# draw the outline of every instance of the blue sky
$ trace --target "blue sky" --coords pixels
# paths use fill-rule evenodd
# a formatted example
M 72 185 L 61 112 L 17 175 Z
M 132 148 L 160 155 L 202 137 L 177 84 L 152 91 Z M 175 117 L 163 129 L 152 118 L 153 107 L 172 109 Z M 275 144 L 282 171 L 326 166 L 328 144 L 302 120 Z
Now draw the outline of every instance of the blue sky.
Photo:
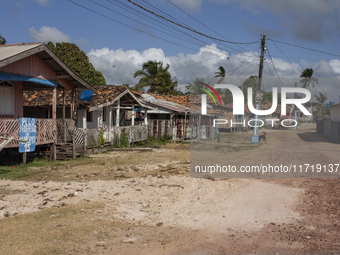
M 226 43 L 220 44 L 216 41 L 198 35 L 178 27 L 170 32 L 165 30 L 166 25 L 161 24 L 162 20 L 149 14 L 160 27 L 122 9 L 112 3 L 122 2 L 128 8 L 138 10 L 143 17 L 147 13 L 126 0 L 98 0 L 94 1 L 80 0 L 73 1 L 101 14 L 125 24 L 129 27 L 120 24 L 78 6 L 66 0 L 0 0 L 1 8 L 0 12 L 3 22 L 0 32 L 8 44 L 37 41 L 67 41 L 76 43 L 87 53 L 94 66 L 104 74 L 108 84 L 137 83 L 138 79 L 133 78 L 134 72 L 141 68 L 142 63 L 150 59 L 170 63 L 172 76 L 178 80 L 181 87 L 197 78 L 204 78 L 212 84 L 218 81 L 213 77 L 219 65 L 224 66 L 227 72 L 226 82 L 235 82 L 249 76 L 258 74 L 259 43 L 240 46 Z M 340 23 L 340 2 L 328 0 L 288 0 L 284 1 L 258 0 L 170 0 L 178 7 L 190 15 L 184 13 L 166 0 L 134 0 L 134 2 L 149 9 L 156 7 L 163 12 L 162 15 L 168 15 L 202 33 L 221 39 L 239 42 L 251 42 L 260 40 L 260 34 L 266 33 L 267 37 L 276 40 L 340 55 L 339 43 Z M 293 78 L 299 79 L 300 72 L 305 68 L 313 68 L 317 79 L 338 78 L 340 74 L 340 58 L 299 48 L 268 41 L 264 76 L 273 79 L 273 83 L 279 82 L 278 76 L 284 81 Z M 330 99 L 335 100 L 340 91 L 335 84 L 326 89 L 319 85 L 321 91 L 330 95 Z M 95 2 L 136 20 L 136 22 L 97 5 Z M 141 22 L 170 34 L 167 35 L 146 26 Z M 185 32 L 193 37 L 188 38 L 182 34 L 176 36 L 175 32 L 180 33 Z M 271 61 L 268 52 L 272 56 L 274 67 Z M 189 16 L 196 18 L 198 22 Z

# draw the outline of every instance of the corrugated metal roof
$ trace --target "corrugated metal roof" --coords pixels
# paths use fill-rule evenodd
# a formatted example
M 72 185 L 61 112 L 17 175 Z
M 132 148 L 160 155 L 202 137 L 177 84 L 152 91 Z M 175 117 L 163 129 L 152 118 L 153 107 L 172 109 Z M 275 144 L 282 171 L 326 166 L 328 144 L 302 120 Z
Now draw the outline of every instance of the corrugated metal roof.
M 20 44 L 2 45 L 0 47 L 0 61 L 4 60 L 8 58 L 16 55 L 39 46 L 43 45 L 45 43 L 26 43 L 24 44 Z
M 162 99 L 156 99 L 158 100 L 151 102 L 147 102 L 151 105 L 158 107 L 160 107 L 171 110 L 172 111 L 180 113 L 185 113 L 186 110 L 188 112 L 193 111 L 188 108 L 181 105 L 174 103 L 175 102 L 166 101 Z

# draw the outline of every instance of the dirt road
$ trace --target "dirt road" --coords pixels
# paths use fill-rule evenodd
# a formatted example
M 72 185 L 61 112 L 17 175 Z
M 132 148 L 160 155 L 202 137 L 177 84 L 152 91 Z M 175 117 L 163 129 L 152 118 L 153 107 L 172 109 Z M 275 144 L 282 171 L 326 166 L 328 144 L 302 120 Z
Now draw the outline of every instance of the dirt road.
M 189 177 L 190 155 L 189 147 L 182 145 L 168 145 L 152 152 L 115 152 L 93 155 L 93 162 L 85 165 L 69 167 L 62 165 L 56 169 L 46 169 L 41 176 L 29 177 L 21 181 L 0 180 L 0 238 L 1 253 L 6 254 L 328 254 L 337 254 L 340 250 L 340 221 L 339 182 L 337 178 L 323 179 L 310 178 L 242 179 L 198 179 Z M 340 145 L 331 143 L 315 133 L 314 126 L 301 126 L 298 131 L 291 130 L 267 132 L 267 143 L 255 147 L 248 144 L 251 134 L 226 135 L 218 146 L 213 143 L 208 144 L 235 166 L 269 163 L 274 165 L 291 163 L 298 164 L 320 164 L 339 163 Z

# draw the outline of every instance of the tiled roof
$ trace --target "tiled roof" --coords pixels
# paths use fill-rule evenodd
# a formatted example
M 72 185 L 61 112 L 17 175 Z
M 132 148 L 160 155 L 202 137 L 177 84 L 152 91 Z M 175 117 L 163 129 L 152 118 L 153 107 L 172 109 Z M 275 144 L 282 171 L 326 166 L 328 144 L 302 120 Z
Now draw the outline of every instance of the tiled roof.
M 96 105 L 101 104 L 114 99 L 118 95 L 128 89 L 124 86 L 119 86 L 115 85 L 113 86 L 94 86 L 94 93 L 93 97 L 92 102 L 83 101 L 79 101 L 81 91 L 76 91 L 75 99 L 77 107 L 87 107 Z M 29 90 L 25 90 L 23 94 L 24 98 L 24 107 L 43 108 L 52 107 L 52 90 L 45 90 L 39 91 Z M 58 89 L 57 102 L 57 107 L 63 107 L 63 91 Z M 66 100 L 65 105 L 70 107 L 71 103 L 71 92 L 65 89 L 66 96 Z

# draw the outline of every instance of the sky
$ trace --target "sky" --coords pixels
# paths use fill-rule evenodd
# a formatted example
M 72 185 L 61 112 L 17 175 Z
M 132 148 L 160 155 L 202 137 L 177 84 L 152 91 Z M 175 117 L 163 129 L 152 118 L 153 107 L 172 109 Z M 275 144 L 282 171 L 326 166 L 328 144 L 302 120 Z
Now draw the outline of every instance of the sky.
M 219 66 L 223 66 L 227 73 L 224 83 L 239 85 L 250 75 L 258 75 L 261 34 L 267 35 L 263 77 L 263 88 L 268 91 L 272 87 L 292 86 L 300 80 L 299 76 L 305 68 L 313 68 L 315 76 L 320 82 L 310 89 L 313 95 L 326 92 L 329 101 L 339 101 L 340 89 L 340 50 L 339 46 L 340 32 L 340 1 L 334 0 L 196 0 L 75 0 L 0 0 L 0 13 L 3 20 L 0 33 L 6 39 L 7 44 L 29 42 L 74 42 L 85 52 L 96 69 L 102 72 L 108 84 L 137 84 L 139 79 L 134 77 L 134 73 L 141 68 L 143 63 L 149 60 L 163 61 L 164 65 L 169 64 L 172 77 L 178 81 L 179 89 L 184 91 L 185 85 L 192 82 L 197 78 L 204 78 L 207 83 L 216 84 L 218 79 L 214 78 Z M 202 34 L 190 31 L 167 21 L 171 20 Z M 301 48 L 299 46 L 333 54 L 331 55 Z M 150 10 L 166 18 L 165 20 L 145 10 Z M 145 8 L 137 7 L 132 2 Z M 297 45 L 292 46 L 282 43 Z

